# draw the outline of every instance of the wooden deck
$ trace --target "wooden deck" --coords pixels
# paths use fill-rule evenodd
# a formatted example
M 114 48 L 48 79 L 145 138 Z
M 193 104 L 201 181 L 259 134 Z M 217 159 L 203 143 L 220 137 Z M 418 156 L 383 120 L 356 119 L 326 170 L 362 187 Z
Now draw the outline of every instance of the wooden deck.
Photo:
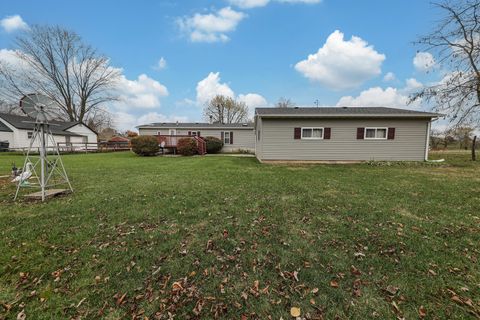
M 183 138 L 191 138 L 195 140 L 197 144 L 198 154 L 202 155 L 206 154 L 206 144 L 203 138 L 198 136 L 190 135 L 156 135 L 157 139 L 158 139 L 159 145 L 163 145 L 164 148 L 168 149 L 172 149 L 176 150 L 177 146 L 179 140 Z

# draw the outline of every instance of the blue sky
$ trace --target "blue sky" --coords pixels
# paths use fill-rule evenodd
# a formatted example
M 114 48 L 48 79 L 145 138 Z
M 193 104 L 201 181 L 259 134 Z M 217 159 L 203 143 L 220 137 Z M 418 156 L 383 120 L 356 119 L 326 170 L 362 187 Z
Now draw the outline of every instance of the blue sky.
M 299 106 L 313 106 L 317 98 L 321 105 L 379 105 L 402 107 L 412 91 L 436 79 L 435 68 L 433 57 L 420 51 L 411 43 L 420 35 L 428 32 L 439 16 L 428 0 L 229 0 L 207 1 L 203 0 L 161 1 L 23 1 L 3 1 L 0 11 L 0 49 L 4 57 L 12 49 L 14 36 L 32 24 L 57 24 L 77 32 L 86 41 L 111 58 L 111 65 L 122 69 L 124 77 L 122 83 L 125 100 L 121 103 L 108 106 L 115 115 L 119 128 L 124 129 L 144 122 L 183 120 L 197 121 L 202 119 L 202 104 L 217 92 L 230 95 L 249 104 L 251 108 L 272 105 L 281 97 L 291 98 Z M 408 108 L 423 108 L 417 104 Z

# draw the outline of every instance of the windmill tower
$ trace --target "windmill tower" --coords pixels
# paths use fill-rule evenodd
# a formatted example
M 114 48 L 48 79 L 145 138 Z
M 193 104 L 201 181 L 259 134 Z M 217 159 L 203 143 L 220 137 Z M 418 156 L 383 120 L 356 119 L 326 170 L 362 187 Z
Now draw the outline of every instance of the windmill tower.
M 39 94 L 30 94 L 23 97 L 20 101 L 20 107 L 23 112 L 32 119 L 31 123 L 34 123 L 34 130 L 29 145 L 21 175 L 14 180 L 18 183 L 14 199 L 16 200 L 20 192 L 21 188 L 30 188 L 35 189 L 38 191 L 25 196 L 31 198 L 45 200 L 48 196 L 52 196 L 63 193 L 74 192 L 68 177 L 51 129 L 55 124 L 51 120 L 58 119 L 61 113 L 57 104 L 47 97 Z M 33 153 L 38 149 L 38 154 Z M 31 184 L 30 180 L 34 180 Z

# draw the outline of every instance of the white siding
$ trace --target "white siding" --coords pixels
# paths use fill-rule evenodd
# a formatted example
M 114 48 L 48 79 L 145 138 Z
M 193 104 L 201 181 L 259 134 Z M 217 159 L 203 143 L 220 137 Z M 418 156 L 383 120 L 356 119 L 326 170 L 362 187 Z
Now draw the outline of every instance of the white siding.
M 212 136 L 221 139 L 221 132 L 224 131 L 233 132 L 233 144 L 227 144 L 222 148 L 222 152 L 235 152 L 241 150 L 247 150 L 254 153 L 255 147 L 255 141 L 254 130 L 250 128 L 246 129 L 214 129 L 198 128 L 192 129 L 174 128 L 170 129 L 176 129 L 176 135 L 188 135 L 188 131 L 200 131 L 202 137 Z M 169 128 L 154 129 L 152 128 L 144 129 L 146 128 L 139 128 L 139 135 L 157 135 L 159 131 L 161 135 L 169 135 Z
M 82 124 L 78 124 L 66 130 L 67 131 L 86 137 L 88 143 L 98 143 L 98 137 L 96 133 L 86 126 Z M 83 137 L 71 137 L 71 142 L 74 143 L 80 143 L 84 142 Z M 97 147 L 98 146 L 92 145 L 88 145 L 89 150 L 90 149 L 96 149 Z
M 13 142 L 13 133 L 11 132 L 6 132 L 0 131 L 0 141 L 8 141 L 11 145 Z
M 261 160 L 394 160 L 424 160 L 428 120 L 424 119 L 417 120 L 403 119 L 376 119 L 372 120 L 364 119 L 264 119 L 261 123 L 261 139 L 257 143 L 257 157 Z M 356 133 L 358 127 L 395 127 L 395 140 L 357 140 Z M 294 139 L 294 131 L 295 127 L 331 127 L 331 139 L 317 140 L 304 140 Z

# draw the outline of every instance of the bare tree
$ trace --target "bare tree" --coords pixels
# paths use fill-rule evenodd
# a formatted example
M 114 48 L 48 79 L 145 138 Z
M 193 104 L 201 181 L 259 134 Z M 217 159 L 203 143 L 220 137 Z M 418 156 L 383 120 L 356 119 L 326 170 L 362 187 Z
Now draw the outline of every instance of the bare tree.
M 470 127 L 466 126 L 457 126 L 450 131 L 450 135 L 459 143 L 459 148 L 467 150 L 472 140 L 474 133 L 474 129 Z
M 418 39 L 417 44 L 434 55 L 438 64 L 450 72 L 439 83 L 424 88 L 412 96 L 412 100 L 423 98 L 436 104 L 435 109 L 446 114 L 455 125 L 475 122 L 479 120 L 480 102 L 480 12 L 480 0 L 457 0 L 438 3 L 434 5 L 444 12 L 444 17 L 438 23 L 433 32 Z
M 86 122 L 96 117 L 103 104 L 116 99 L 114 92 L 115 85 L 120 76 L 120 71 L 109 65 L 109 59 L 84 42 L 76 33 L 57 26 L 34 26 L 25 33 L 17 37 L 15 42 L 16 46 L 15 55 L 19 63 L 15 65 L 0 62 L 0 94 L 12 101 L 18 101 L 19 97 L 31 93 L 39 93 L 47 96 L 58 104 L 65 115 L 65 120 Z
M 288 98 L 281 97 L 275 105 L 275 107 L 280 108 L 290 108 L 295 107 L 296 104 L 290 99 Z
M 0 113 L 13 114 L 18 114 L 18 104 L 10 103 L 6 101 L 0 99 Z
M 217 95 L 206 104 L 204 108 L 204 118 L 208 121 L 215 123 L 223 123 L 221 124 L 229 123 L 240 123 L 248 121 L 248 106 L 243 102 L 237 101 L 232 98 L 221 95 Z

